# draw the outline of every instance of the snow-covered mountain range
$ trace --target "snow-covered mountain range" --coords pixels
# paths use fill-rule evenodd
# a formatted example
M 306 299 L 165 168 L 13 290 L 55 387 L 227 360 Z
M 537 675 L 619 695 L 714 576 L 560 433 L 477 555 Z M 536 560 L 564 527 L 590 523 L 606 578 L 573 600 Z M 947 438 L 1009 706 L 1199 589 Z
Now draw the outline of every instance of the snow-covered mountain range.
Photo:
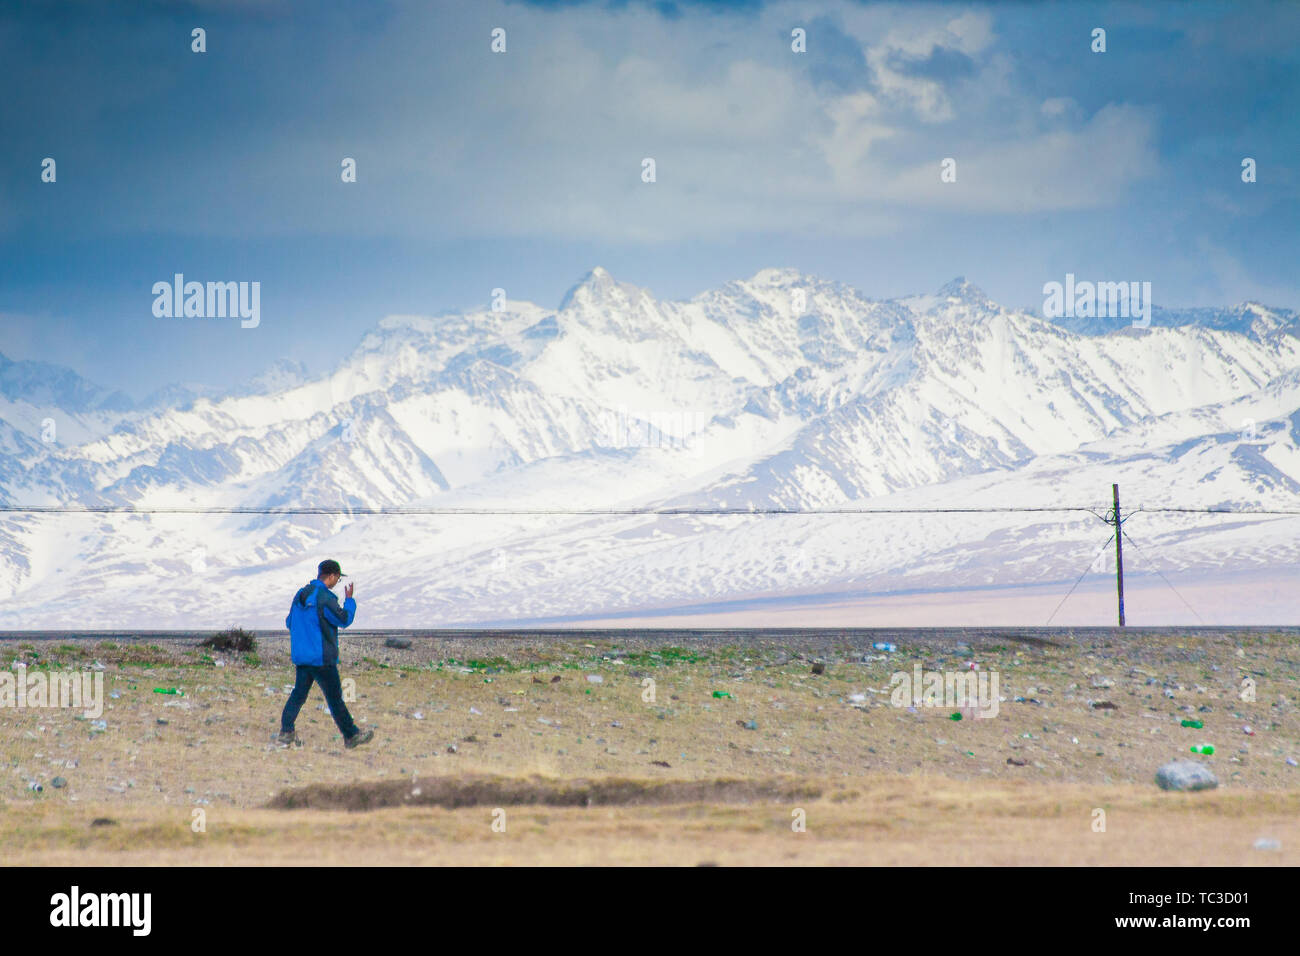
M 0 514 L 0 587 L 11 628 L 279 626 L 290 594 L 324 557 L 337 557 L 357 579 L 365 626 L 433 626 L 643 617 L 692 606 L 763 609 L 774 600 L 850 603 L 893 593 L 1049 586 L 1062 595 L 1110 535 L 1088 512 L 900 515 L 590 515 L 589 510 L 1090 507 L 1103 514 L 1116 481 L 1128 507 L 1300 509 L 1300 315 L 1252 302 L 1226 309 L 1154 310 L 1149 329 L 1122 319 L 1049 319 L 1001 307 L 961 278 L 930 294 L 880 302 L 840 283 L 774 268 L 684 301 L 662 301 L 595 268 L 552 309 L 514 300 L 478 313 L 386 317 L 333 372 L 319 379 L 285 362 L 231 392 L 177 386 L 138 404 L 56 366 L 0 359 L 0 505 L 163 508 L 326 508 L 343 515 Z M 1300 555 L 1300 517 L 1137 512 L 1125 526 L 1137 546 L 1125 568 L 1135 588 L 1158 569 L 1203 619 L 1244 622 L 1262 606 L 1255 582 L 1284 594 Z M 356 515 L 350 509 L 481 509 L 531 514 Z M 1109 608 L 1083 615 L 1107 624 Z

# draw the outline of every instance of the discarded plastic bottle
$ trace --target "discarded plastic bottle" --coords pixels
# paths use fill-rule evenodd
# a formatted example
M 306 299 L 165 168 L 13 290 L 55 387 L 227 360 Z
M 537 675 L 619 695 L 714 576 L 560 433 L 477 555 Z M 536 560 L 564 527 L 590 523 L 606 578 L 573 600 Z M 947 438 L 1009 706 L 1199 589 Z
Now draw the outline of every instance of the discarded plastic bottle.
M 724 691 L 713 691 L 712 696 L 715 698 L 731 698 L 732 695 L 728 692 Z
M 1187 728 L 1203 729 L 1203 722 L 1200 720 L 1184 719 L 1180 722 L 1182 727 Z
M 1215 751 L 1213 744 L 1205 744 L 1203 745 L 1192 745 L 1189 752 L 1205 755 L 1213 755 Z
M 950 716 L 949 720 L 958 721 L 963 719 L 961 712 L 953 712 Z
M 172 695 L 184 696 L 180 690 L 176 688 L 158 688 L 154 688 L 154 693 Z
M 895 644 L 886 642 L 877 642 L 872 644 L 872 648 L 877 651 L 887 652 L 891 653 L 896 651 L 897 649 Z

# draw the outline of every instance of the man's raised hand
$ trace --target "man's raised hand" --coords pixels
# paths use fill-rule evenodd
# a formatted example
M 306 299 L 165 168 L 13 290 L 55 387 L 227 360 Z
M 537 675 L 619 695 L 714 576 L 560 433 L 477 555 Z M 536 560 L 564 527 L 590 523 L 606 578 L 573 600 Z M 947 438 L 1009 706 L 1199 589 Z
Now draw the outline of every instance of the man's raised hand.
M 354 590 L 354 583 L 348 583 L 345 587 L 345 598 L 352 598 Z

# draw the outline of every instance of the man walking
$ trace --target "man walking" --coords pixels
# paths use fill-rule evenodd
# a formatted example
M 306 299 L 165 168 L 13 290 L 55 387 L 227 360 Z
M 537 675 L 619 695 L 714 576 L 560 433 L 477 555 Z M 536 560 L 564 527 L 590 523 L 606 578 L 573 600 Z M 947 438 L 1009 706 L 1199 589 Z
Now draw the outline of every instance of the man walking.
M 286 622 L 291 638 L 291 656 L 296 668 L 296 683 L 282 713 L 281 731 L 275 740 L 285 746 L 301 743 L 294 730 L 295 722 L 314 682 L 320 685 L 332 716 L 349 749 L 371 741 L 374 730 L 359 731 L 345 705 L 337 666 L 338 656 L 337 630 L 348 626 L 354 621 L 356 606 L 353 596 L 354 585 L 350 583 L 345 587 L 345 600 L 341 608 L 333 589 L 344 576 L 338 561 L 324 560 L 318 566 L 318 577 L 296 592 Z

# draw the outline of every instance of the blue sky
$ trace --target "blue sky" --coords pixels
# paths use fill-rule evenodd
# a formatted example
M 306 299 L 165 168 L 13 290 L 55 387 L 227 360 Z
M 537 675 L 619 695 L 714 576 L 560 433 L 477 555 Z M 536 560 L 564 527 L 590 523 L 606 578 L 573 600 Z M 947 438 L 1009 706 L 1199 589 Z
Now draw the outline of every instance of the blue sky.
M 931 290 L 961 273 L 1006 305 L 1041 308 L 1043 284 L 1065 276 L 1151 281 L 1157 305 L 1232 304 L 1247 299 L 1300 308 L 1297 225 L 1300 221 L 1300 8 L 1290 4 L 977 4 L 530 2 L 312 4 L 310 16 L 286 2 L 8 5 L 0 15 L 0 354 L 63 364 L 137 397 L 173 380 L 229 386 L 286 356 L 323 372 L 386 313 L 431 313 L 486 305 L 494 287 L 550 307 L 595 264 L 662 297 L 680 298 L 771 266 L 789 266 L 852 284 L 874 298 Z M 178 272 L 198 281 L 261 281 L 261 325 L 154 318 L 150 288 Z M 358 183 L 340 182 L 342 157 L 357 159 Z M 190 52 L 191 28 L 207 29 L 207 53 Z M 1259 182 L 1241 183 L 1240 161 L 1256 158 Z M 956 159 L 957 183 L 939 182 L 939 161 Z M 1090 52 L 1092 28 L 1107 29 L 1107 53 Z M 40 182 L 41 160 L 56 158 L 58 182 Z M 506 29 L 506 53 L 490 52 L 492 28 Z M 793 28 L 807 30 L 807 53 L 791 52 Z M 655 158 L 657 182 L 641 182 L 642 158 Z

